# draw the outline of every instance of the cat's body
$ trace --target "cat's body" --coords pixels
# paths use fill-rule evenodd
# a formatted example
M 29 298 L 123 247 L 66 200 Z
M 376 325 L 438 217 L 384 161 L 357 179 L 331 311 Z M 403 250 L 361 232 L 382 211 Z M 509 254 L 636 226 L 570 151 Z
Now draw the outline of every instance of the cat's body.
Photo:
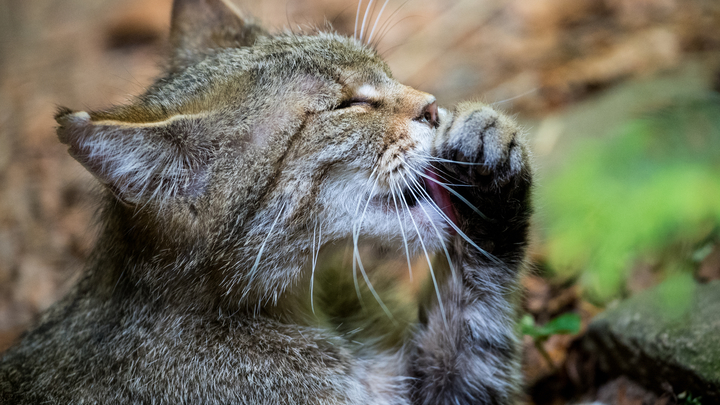
M 452 113 L 438 108 L 433 97 L 397 83 L 376 53 L 356 40 L 330 34 L 269 36 L 262 28 L 237 16 L 222 0 L 175 0 L 172 39 L 175 49 L 167 74 L 131 105 L 90 113 L 62 110 L 58 115 L 60 140 L 70 146 L 70 153 L 107 187 L 100 239 L 81 281 L 4 355 L 0 364 L 0 403 L 58 403 L 429 404 L 512 403 L 519 393 L 518 345 L 514 327 L 517 280 L 524 259 L 529 212 L 530 173 L 527 152 L 514 123 L 484 104 L 462 103 Z M 438 252 L 447 262 L 434 268 L 432 297 L 421 304 L 419 323 L 409 331 L 403 346 L 390 350 L 354 343 L 336 329 L 307 320 L 313 315 L 296 303 L 310 301 L 319 246 L 347 239 L 376 241 L 402 256 Z M 366 270 L 354 254 L 356 278 Z M 471 187 L 441 185 L 438 179 Z

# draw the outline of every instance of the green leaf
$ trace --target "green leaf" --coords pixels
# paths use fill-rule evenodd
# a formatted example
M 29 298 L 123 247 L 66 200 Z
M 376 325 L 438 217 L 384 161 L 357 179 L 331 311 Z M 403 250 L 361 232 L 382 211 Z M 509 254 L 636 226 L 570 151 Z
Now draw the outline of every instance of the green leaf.
M 538 336 L 538 331 L 532 316 L 526 313 L 521 319 L 519 323 L 521 330 L 522 335 L 528 335 L 534 338 Z
M 557 334 L 575 334 L 579 332 L 581 325 L 581 319 L 579 315 L 574 313 L 565 313 L 553 319 L 546 324 L 544 328 L 550 335 Z
M 521 331 L 524 335 L 528 335 L 536 339 L 546 339 L 552 335 L 561 334 L 575 334 L 579 332 L 581 325 L 581 320 L 580 316 L 574 313 L 565 313 L 553 319 L 544 325 L 540 326 L 536 325 L 531 315 L 527 314 L 520 320 L 520 325 Z

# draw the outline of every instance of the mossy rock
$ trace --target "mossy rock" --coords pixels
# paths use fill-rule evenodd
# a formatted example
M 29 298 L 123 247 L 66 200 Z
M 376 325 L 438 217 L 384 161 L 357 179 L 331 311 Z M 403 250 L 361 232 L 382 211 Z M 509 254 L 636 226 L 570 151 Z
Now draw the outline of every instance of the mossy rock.
M 675 393 L 687 392 L 695 398 L 700 397 L 703 404 L 720 403 L 720 281 L 699 285 L 688 277 L 675 277 L 653 289 L 637 295 L 598 316 L 591 324 L 583 344 L 585 350 L 597 356 L 599 368 L 610 376 L 624 374 L 656 392 L 671 390 Z

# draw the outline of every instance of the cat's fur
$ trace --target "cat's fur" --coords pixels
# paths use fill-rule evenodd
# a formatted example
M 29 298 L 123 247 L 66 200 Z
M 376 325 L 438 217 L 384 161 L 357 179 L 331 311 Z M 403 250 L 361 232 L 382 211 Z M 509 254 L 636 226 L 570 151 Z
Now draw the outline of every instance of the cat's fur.
M 0 401 L 4 404 L 68 403 L 353 404 L 509 404 L 517 399 L 520 381 L 514 298 L 525 253 L 529 212 L 530 171 L 527 152 L 515 123 L 490 107 L 476 103 L 461 103 L 452 112 L 437 108 L 433 96 L 399 84 L 376 53 L 357 40 L 323 32 L 313 36 L 271 35 L 220 0 L 174 0 L 171 42 L 175 47 L 166 74 L 131 104 L 91 113 L 62 110 L 57 115 L 59 137 L 69 150 L 106 188 L 101 235 L 80 282 L 9 350 L 0 362 Z M 319 246 L 349 238 L 379 243 L 401 256 L 438 252 L 445 262 L 434 266 L 435 287 L 420 306 L 419 323 L 411 328 L 403 345 L 390 350 L 352 342 L 335 328 L 322 328 L 298 302 L 307 303 Z M 461 184 L 448 191 L 432 179 Z

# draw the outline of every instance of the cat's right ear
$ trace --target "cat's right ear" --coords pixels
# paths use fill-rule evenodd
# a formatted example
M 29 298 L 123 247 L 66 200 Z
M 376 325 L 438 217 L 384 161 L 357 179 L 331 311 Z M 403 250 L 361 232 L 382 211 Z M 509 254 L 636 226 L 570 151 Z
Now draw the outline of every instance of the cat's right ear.
M 258 37 L 269 35 L 266 31 L 250 17 L 243 14 L 228 0 L 174 0 L 172 14 L 170 41 L 173 48 L 170 69 L 176 71 L 198 62 L 215 49 L 225 48 L 252 46 Z

